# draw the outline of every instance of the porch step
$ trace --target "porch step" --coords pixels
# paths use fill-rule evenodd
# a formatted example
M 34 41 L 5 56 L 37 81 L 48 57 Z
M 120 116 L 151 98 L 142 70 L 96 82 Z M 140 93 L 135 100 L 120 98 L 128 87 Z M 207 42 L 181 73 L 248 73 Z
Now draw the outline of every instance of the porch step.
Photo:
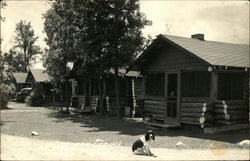
M 168 128 L 176 128 L 180 127 L 180 124 L 175 124 L 167 123 L 153 122 L 144 121 L 143 124 L 144 125 L 153 126 L 153 127 Z

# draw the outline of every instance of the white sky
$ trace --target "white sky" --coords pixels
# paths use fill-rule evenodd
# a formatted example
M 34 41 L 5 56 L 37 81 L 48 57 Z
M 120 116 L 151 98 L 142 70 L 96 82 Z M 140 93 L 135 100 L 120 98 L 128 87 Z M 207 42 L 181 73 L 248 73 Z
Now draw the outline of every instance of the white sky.
M 145 36 L 149 34 L 153 36 L 160 34 L 167 34 L 188 37 L 196 33 L 201 33 L 205 34 L 205 40 L 228 42 L 232 43 L 249 44 L 249 1 L 192 1 L 184 0 L 180 1 L 162 0 L 141 0 L 141 11 L 144 12 L 148 19 L 153 22 L 152 26 L 146 27 L 143 31 Z M 44 41 L 45 34 L 43 31 L 43 23 L 42 14 L 45 13 L 49 6 L 46 0 L 23 0 L 21 1 L 7 0 L 7 7 L 1 10 L 1 15 L 5 17 L 6 21 L 1 23 L 1 37 L 3 41 L 1 45 L 1 50 L 4 52 L 8 51 L 11 47 L 11 40 L 14 35 L 15 25 L 21 20 L 31 21 L 31 25 L 32 25 L 36 35 L 39 36 L 38 45 L 43 48 L 47 46 Z M 39 62 L 33 67 L 38 68 L 42 68 L 41 62 Z

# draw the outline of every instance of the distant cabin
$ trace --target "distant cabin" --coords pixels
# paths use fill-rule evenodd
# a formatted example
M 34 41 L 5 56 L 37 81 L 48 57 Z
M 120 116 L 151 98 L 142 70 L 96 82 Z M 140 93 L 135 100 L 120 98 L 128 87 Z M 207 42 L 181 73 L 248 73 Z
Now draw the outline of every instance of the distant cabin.
M 249 45 L 234 44 L 228 43 L 210 41 L 206 41 L 203 34 L 196 34 L 189 38 L 166 35 L 159 35 L 152 43 L 137 59 L 130 67 L 130 70 L 138 70 L 142 75 L 142 86 L 144 105 L 143 112 L 145 117 L 152 122 L 160 124 L 189 125 L 197 125 L 203 127 L 210 127 L 246 124 L 249 122 L 249 89 L 248 85 L 249 81 Z
M 27 73 L 20 72 L 16 72 L 14 73 L 13 74 L 14 80 L 16 87 L 16 92 L 18 92 L 23 88 L 31 86 L 29 85 L 31 84 L 26 82 Z
M 39 95 L 42 95 L 44 97 L 43 100 L 40 101 L 43 102 L 43 105 L 47 104 L 51 104 L 53 101 L 53 95 L 51 89 L 53 89 L 53 87 L 50 81 L 52 81 L 51 80 L 46 70 L 42 69 L 30 69 L 28 72 L 25 82 L 28 83 L 32 84 L 33 91 L 36 90 L 38 91 Z

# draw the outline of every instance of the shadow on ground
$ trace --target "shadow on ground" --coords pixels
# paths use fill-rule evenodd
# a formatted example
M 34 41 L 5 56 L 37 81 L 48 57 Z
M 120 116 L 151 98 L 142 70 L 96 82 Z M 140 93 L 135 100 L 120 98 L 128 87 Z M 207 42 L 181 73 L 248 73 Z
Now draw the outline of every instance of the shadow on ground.
M 47 114 L 49 118 L 50 117 L 56 118 L 55 122 L 61 122 L 70 121 L 74 123 L 80 123 L 80 126 L 84 128 L 87 127 L 92 129 L 85 132 L 105 132 L 105 131 L 109 132 L 114 131 L 120 134 L 125 135 L 129 135 L 133 136 L 136 135 L 143 135 L 147 130 L 152 128 L 142 126 L 142 122 L 131 120 L 121 120 L 114 117 L 107 117 L 101 116 L 97 114 L 86 114 L 75 112 L 71 113 L 55 112 L 57 111 Z M 208 140 L 217 141 L 221 141 L 231 143 L 236 143 L 245 139 L 249 139 L 249 129 L 240 130 L 236 131 L 218 134 L 204 134 L 199 128 L 195 130 L 185 129 L 181 128 L 173 129 L 167 129 L 153 128 L 157 136 L 165 136 L 172 137 L 183 136 L 189 138 L 198 138 Z

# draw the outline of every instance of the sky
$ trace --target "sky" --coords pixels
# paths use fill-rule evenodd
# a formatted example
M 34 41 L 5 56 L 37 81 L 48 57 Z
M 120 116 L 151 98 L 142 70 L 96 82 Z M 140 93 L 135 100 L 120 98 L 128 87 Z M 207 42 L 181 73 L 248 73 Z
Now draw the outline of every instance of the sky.
M 205 35 L 205 40 L 227 42 L 241 44 L 249 44 L 249 1 L 246 0 L 228 1 L 219 0 L 221 1 L 192 1 L 184 0 L 180 1 L 164 0 L 140 0 L 141 11 L 146 15 L 147 19 L 152 20 L 152 25 L 144 28 L 143 31 L 144 36 L 151 35 L 154 39 L 156 35 L 163 34 L 173 35 L 187 37 L 191 37 L 192 34 L 201 33 Z M 1 50 L 4 52 L 8 51 L 12 46 L 12 41 L 15 29 L 15 24 L 22 20 L 30 21 L 36 36 L 40 36 L 36 44 L 43 48 L 47 46 L 44 41 L 45 35 L 43 28 L 44 19 L 42 19 L 42 14 L 51 7 L 46 0 L 21 0 L 17 1 L 13 0 L 7 0 L 7 6 L 5 9 L 1 9 L 1 15 L 7 19 L 3 22 L 1 22 L 1 37 L 3 41 L 1 45 Z M 37 68 L 43 68 L 42 63 L 39 59 L 38 62 L 32 67 Z

